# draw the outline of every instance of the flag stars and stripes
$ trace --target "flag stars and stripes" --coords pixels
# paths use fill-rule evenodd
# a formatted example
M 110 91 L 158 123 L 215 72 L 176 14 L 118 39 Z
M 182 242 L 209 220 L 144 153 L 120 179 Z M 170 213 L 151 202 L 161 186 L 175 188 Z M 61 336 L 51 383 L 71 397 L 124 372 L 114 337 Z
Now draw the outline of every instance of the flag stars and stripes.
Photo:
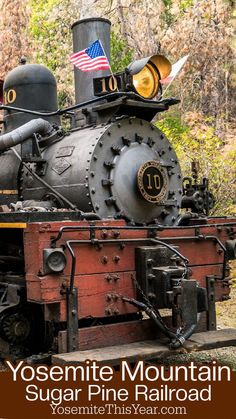
M 71 54 L 70 57 L 70 61 L 78 68 L 82 71 L 86 72 L 90 71 L 103 70 L 110 69 L 109 61 L 108 60 L 106 56 L 100 41 L 96 39 L 96 41 L 92 43 L 89 47 L 83 50 L 76 53 Z

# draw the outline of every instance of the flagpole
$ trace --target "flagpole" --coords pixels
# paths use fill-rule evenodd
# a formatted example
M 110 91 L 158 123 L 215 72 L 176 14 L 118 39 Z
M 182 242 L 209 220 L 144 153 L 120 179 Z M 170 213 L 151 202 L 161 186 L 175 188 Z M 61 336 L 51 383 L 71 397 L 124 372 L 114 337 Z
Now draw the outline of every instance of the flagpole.
M 113 79 L 115 79 L 114 73 L 113 72 L 111 68 L 110 61 L 109 61 L 105 51 L 102 43 L 100 39 L 99 40 L 100 44 L 102 48 L 103 52 L 107 59 L 109 65 L 111 76 L 112 74 Z M 117 85 L 117 90 L 119 93 L 118 83 Z
M 185 64 L 189 56 L 189 54 L 188 54 L 174 64 L 174 66 L 178 65 L 181 61 L 182 62 L 176 72 L 172 78 L 170 82 L 164 91 L 162 95 L 162 99 L 163 97 L 166 93 L 166 92 L 172 84 L 178 74 Z M 169 77 L 171 74 L 170 72 L 170 74 Z
M 162 95 L 162 99 L 163 97 L 170 86 L 171 86 L 177 75 L 177 73 L 174 77 L 173 79 L 172 77 L 172 79 L 164 91 Z

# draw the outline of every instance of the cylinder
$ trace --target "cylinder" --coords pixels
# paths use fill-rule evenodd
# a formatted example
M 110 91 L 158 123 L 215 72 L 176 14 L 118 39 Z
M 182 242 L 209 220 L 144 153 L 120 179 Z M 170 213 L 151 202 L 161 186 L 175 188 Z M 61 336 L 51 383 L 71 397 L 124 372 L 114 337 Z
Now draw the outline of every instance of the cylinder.
M 87 48 L 91 44 L 97 40 L 101 40 L 100 41 L 107 57 L 110 63 L 110 27 L 111 23 L 109 20 L 102 18 L 89 18 L 87 19 L 83 19 L 76 22 L 72 25 L 73 43 L 73 51 L 78 52 L 82 50 Z M 111 72 L 108 70 L 95 70 L 97 71 L 84 72 L 74 66 L 75 88 L 75 97 L 76 103 L 84 102 L 92 99 L 95 97 L 93 91 L 93 78 L 98 77 L 102 77 L 106 76 Z

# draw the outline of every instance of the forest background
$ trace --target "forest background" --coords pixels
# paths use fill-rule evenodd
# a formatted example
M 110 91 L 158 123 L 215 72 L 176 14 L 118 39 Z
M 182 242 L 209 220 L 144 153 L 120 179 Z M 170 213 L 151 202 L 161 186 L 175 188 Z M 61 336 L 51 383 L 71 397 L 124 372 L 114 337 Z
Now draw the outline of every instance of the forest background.
M 207 176 L 210 180 L 210 188 L 215 196 L 217 202 L 211 214 L 218 215 L 223 214 L 232 215 L 236 213 L 236 146 L 234 139 L 236 124 L 235 120 L 236 88 L 235 56 L 236 42 L 234 35 L 236 17 L 235 0 L 43 0 L 0 0 L 0 79 L 4 80 L 7 72 L 16 66 L 22 56 L 26 57 L 28 63 L 41 63 L 51 69 L 57 80 L 60 106 L 74 104 L 73 68 L 69 61 L 68 57 L 72 50 L 71 24 L 78 19 L 97 16 L 109 18 L 112 23 L 111 46 L 111 62 L 113 72 L 123 70 L 132 60 L 161 52 L 173 63 L 188 53 L 188 61 L 167 92 L 169 96 L 174 96 L 181 99 L 181 103 L 158 117 L 157 126 L 162 129 L 173 144 L 179 157 L 184 175 L 191 175 L 191 161 L 198 161 L 200 166 L 199 177 Z

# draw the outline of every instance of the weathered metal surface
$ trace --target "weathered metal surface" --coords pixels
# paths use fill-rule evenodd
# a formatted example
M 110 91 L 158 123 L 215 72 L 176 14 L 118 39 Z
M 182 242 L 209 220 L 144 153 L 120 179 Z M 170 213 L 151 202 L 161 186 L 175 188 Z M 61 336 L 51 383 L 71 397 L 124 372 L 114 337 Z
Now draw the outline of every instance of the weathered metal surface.
M 148 223 L 157 218 L 160 224 L 173 225 L 177 218 L 182 197 L 182 181 L 181 172 L 177 157 L 168 140 L 161 131 L 149 123 L 140 119 L 126 119 L 104 126 L 99 126 L 86 128 L 74 132 L 60 141 L 52 145 L 42 152 L 43 159 L 48 162 L 45 175 L 43 179 L 68 199 L 82 211 L 93 211 L 103 218 L 120 216 L 138 223 Z M 137 176 L 139 171 L 146 163 L 152 161 L 156 162 L 160 168 L 164 182 L 159 185 L 156 172 L 145 172 L 142 177 L 143 182 L 147 185 L 149 195 L 161 197 L 157 206 L 155 202 L 150 202 L 141 195 L 137 185 Z M 36 180 L 24 174 L 22 195 L 26 199 L 42 200 L 48 192 L 47 188 L 43 186 Z M 58 157 L 58 149 L 73 147 L 73 152 L 70 156 Z
M 215 281 L 214 276 L 206 276 L 207 297 L 208 301 L 207 320 L 207 329 L 210 330 L 215 330 L 216 328 L 216 317 L 215 298 Z
M 108 60 L 110 60 L 110 26 L 111 24 L 109 20 L 101 18 L 88 18 L 76 22 L 72 25 L 73 41 L 73 49 L 75 53 L 80 51 L 88 47 L 92 43 L 98 39 L 101 41 L 103 48 Z M 75 93 L 76 103 L 80 103 L 94 98 L 93 89 L 93 80 L 94 76 L 93 72 L 83 72 L 75 67 Z M 109 70 L 96 70 L 96 77 L 103 77 L 111 73 Z
M 77 337 L 79 332 L 78 329 L 78 292 L 77 288 L 74 288 L 70 291 L 69 287 L 66 291 L 67 307 L 67 331 L 68 329 L 67 338 L 67 350 L 68 352 L 72 352 L 78 350 L 79 348 Z

